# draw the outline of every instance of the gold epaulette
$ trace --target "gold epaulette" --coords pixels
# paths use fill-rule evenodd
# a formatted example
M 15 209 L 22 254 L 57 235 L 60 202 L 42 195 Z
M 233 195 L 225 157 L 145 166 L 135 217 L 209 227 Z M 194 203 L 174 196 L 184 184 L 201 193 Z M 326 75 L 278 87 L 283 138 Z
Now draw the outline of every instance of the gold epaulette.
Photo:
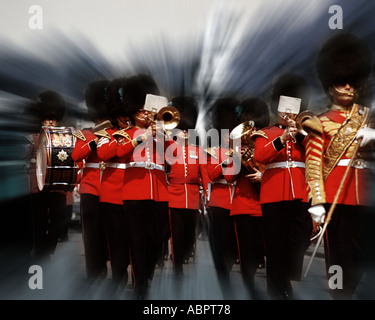
M 83 131 L 78 130 L 80 131 L 75 131 L 73 134 L 76 138 L 81 140 L 86 141 L 86 138 L 82 132 Z
M 215 147 L 210 148 L 204 149 L 204 151 L 214 158 L 217 159 L 218 159 L 215 150 L 214 152 Z
M 117 136 L 115 135 L 123 137 L 129 140 L 132 140 L 130 136 L 126 131 L 126 129 L 122 129 L 120 130 L 119 130 L 113 133 L 113 136 Z
M 96 132 L 95 131 L 95 135 L 102 137 L 108 138 L 109 139 L 111 138 L 108 132 L 104 129 L 103 129 L 101 130 L 100 130 Z
M 266 133 L 264 131 L 260 130 L 255 130 L 257 131 L 253 131 L 251 134 L 252 139 L 254 137 L 258 137 L 258 136 L 268 139 L 268 137 Z

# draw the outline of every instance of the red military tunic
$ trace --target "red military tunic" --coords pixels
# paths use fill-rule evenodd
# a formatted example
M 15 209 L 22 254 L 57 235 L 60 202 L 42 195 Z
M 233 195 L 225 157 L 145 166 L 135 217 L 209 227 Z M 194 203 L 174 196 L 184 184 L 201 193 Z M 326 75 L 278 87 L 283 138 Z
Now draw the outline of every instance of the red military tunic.
M 307 138 L 306 149 L 306 171 L 308 199 L 312 199 L 312 205 L 327 203 L 332 203 L 338 190 L 350 159 L 352 157 L 355 144 L 351 143 L 327 177 L 324 173 L 324 169 L 332 155 L 327 154 L 327 149 L 333 138 L 338 132 L 338 130 L 348 118 L 350 128 L 346 128 L 342 129 L 343 141 L 343 145 L 349 145 L 350 135 L 354 137 L 357 131 L 350 123 L 351 121 L 359 125 L 363 120 L 364 108 L 355 104 L 349 108 L 344 108 L 337 106 L 327 112 L 322 114 L 318 117 L 322 126 L 322 132 L 310 132 Z M 371 188 L 370 170 L 374 164 L 362 158 L 362 151 L 360 148 L 353 165 L 349 170 L 346 182 L 341 192 L 337 203 L 347 205 L 369 205 L 369 192 Z M 334 152 L 339 152 L 340 146 L 336 145 Z M 317 164 L 319 169 L 315 171 Z
M 231 215 L 247 214 L 253 216 L 262 216 L 259 193 L 256 189 L 253 184 L 246 176 L 246 175 L 250 173 L 247 169 L 243 167 L 240 173 L 233 178 L 237 181 L 234 192 L 230 214 Z
M 168 176 L 169 186 L 168 185 L 169 199 L 169 208 L 181 208 L 198 210 L 200 206 L 200 200 L 199 185 L 203 185 L 205 190 L 207 190 L 208 182 L 208 178 L 205 155 L 199 147 L 194 145 L 182 146 L 174 142 L 166 150 L 166 160 L 171 161 L 171 170 Z
M 122 196 L 123 190 L 123 184 L 125 172 L 124 164 L 126 160 L 126 158 L 117 157 L 117 149 L 118 143 L 129 141 L 130 138 L 125 138 L 127 133 L 135 130 L 129 127 L 125 129 L 114 128 L 106 129 L 108 137 L 103 137 L 99 140 L 97 149 L 98 155 L 101 160 L 106 162 L 106 167 L 103 172 L 102 181 L 102 191 L 100 195 L 100 202 L 104 202 L 123 205 Z M 123 135 L 118 135 L 119 131 L 123 133 Z
M 231 202 L 234 192 L 235 187 L 233 183 L 228 183 L 223 174 L 223 169 L 221 163 L 229 158 L 229 149 L 222 147 L 214 147 L 206 150 L 207 154 L 207 170 L 208 176 L 211 182 L 209 186 L 208 197 L 208 201 L 207 206 L 214 207 L 218 207 L 230 210 L 231 206 Z
M 255 143 L 254 160 L 262 164 L 266 165 L 265 171 L 262 177 L 260 195 L 260 203 L 270 203 L 284 201 L 289 201 L 304 198 L 305 188 L 305 167 L 304 169 L 305 151 L 303 145 L 298 142 L 294 144 L 291 140 L 287 140 L 285 146 L 282 146 L 279 137 L 284 132 L 284 128 L 280 125 L 274 125 L 261 130 L 267 135 L 268 139 L 260 136 L 256 137 Z
M 154 200 L 160 202 L 168 202 L 168 191 L 166 174 L 164 168 L 164 155 L 165 149 L 168 145 L 163 140 L 156 138 L 151 138 L 140 144 L 135 143 L 135 139 L 144 133 L 145 129 L 134 128 L 128 132 L 130 139 L 123 144 L 119 144 L 117 148 L 117 155 L 127 166 L 125 172 L 122 193 L 122 200 Z
M 79 194 L 90 194 L 98 196 L 100 195 L 101 187 L 101 171 L 99 167 L 100 159 L 99 159 L 96 151 L 91 149 L 89 143 L 93 141 L 96 137 L 92 129 L 84 129 L 81 131 L 76 132 L 73 134 L 77 137 L 75 147 L 71 155 L 74 162 L 83 162 L 83 167 L 81 170 L 81 176 L 79 182 Z

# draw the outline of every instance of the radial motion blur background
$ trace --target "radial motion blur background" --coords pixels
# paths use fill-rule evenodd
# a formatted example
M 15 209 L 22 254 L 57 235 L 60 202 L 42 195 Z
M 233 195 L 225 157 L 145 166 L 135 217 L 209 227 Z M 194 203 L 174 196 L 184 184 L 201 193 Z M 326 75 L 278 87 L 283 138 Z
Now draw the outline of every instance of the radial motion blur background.
M 25 115 L 30 101 L 42 90 L 55 90 L 65 97 L 68 107 L 63 124 L 81 129 L 85 106 L 82 102 L 84 90 L 90 81 L 142 72 L 151 74 L 157 82 L 163 94 L 169 98 L 182 94 L 194 95 L 198 100 L 200 108 L 198 127 L 205 128 L 209 125 L 209 110 L 213 100 L 220 96 L 231 95 L 241 98 L 256 95 L 268 101 L 272 83 L 277 76 L 285 72 L 294 72 L 306 78 L 311 90 L 310 110 L 318 110 L 325 107 L 326 98 L 315 73 L 314 63 L 317 51 L 328 36 L 341 31 L 350 31 L 366 39 L 375 53 L 375 2 L 371 0 L 234 0 L 228 1 L 202 0 L 95 0 L 40 0 L 36 2 L 25 0 L 1 0 L 0 23 L 0 203 L 12 204 L 28 194 L 28 185 L 25 172 L 25 137 L 35 124 Z M 331 30 L 328 23 L 332 15 L 328 12 L 331 5 L 340 5 L 343 13 L 343 30 Z M 28 8 L 37 3 L 42 10 L 43 29 L 33 29 L 29 28 L 29 21 L 33 15 Z M 13 214 L 2 210 L 1 214 Z

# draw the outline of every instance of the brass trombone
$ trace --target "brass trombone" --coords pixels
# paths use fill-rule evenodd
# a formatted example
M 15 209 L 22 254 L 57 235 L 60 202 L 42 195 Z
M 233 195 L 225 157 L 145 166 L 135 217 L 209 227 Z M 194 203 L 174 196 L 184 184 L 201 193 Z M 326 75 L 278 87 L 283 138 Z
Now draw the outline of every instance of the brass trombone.
M 155 124 L 157 121 L 161 121 L 165 124 L 163 126 L 164 130 L 169 130 L 173 129 L 178 126 L 178 125 L 180 121 L 180 114 L 176 107 L 171 106 L 167 106 L 162 108 L 156 113 L 156 112 L 147 111 L 151 113 L 150 116 L 143 118 L 145 119 L 138 118 L 138 122 L 142 123 L 142 126 L 145 128 L 151 125 L 151 124 Z

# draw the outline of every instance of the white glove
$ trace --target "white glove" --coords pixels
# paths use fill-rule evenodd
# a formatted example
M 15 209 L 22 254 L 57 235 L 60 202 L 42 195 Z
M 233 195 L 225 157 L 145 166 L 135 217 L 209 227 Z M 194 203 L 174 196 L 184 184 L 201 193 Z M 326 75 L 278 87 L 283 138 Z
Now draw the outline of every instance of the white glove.
M 315 221 L 317 223 L 324 223 L 325 215 L 326 212 L 324 207 L 322 204 L 318 204 L 309 208 L 308 211 L 310 214 L 314 222 Z
M 359 138 L 363 138 L 360 145 L 362 147 L 366 145 L 370 142 L 374 140 L 375 140 L 375 129 L 370 128 L 366 128 L 368 127 L 360 129 L 357 133 L 357 139 Z

